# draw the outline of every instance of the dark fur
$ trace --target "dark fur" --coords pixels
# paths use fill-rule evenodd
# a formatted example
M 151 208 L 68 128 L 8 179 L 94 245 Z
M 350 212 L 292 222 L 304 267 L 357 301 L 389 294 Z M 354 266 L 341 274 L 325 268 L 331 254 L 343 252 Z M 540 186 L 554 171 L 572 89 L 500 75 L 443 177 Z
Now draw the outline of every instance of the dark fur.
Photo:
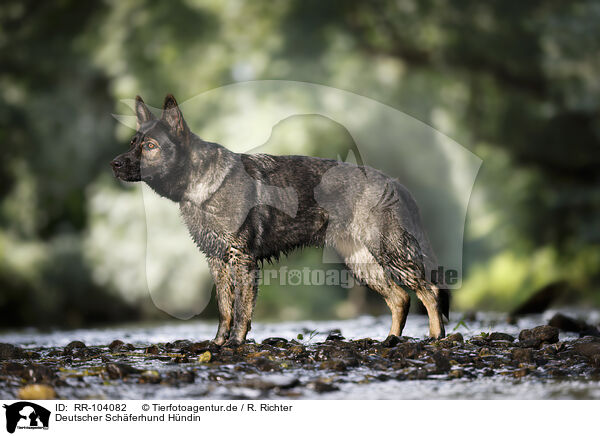
M 165 101 L 161 119 L 154 119 L 140 97 L 135 98 L 139 132 L 132 138 L 130 150 L 111 161 L 116 177 L 128 181 L 144 181 L 159 194 L 179 203 L 182 216 L 196 244 L 208 258 L 210 270 L 215 281 L 220 321 L 215 343 L 235 345 L 243 342 L 249 329 L 257 291 L 258 262 L 274 259 L 300 246 L 334 246 L 357 278 L 382 295 L 392 311 L 392 327 L 389 334 L 401 335 L 411 301 L 404 288 L 413 290 L 426 307 L 430 320 L 430 334 L 435 337 L 445 336 L 441 314 L 449 315 L 449 293 L 426 279 L 435 262 L 434 254 L 423 230 L 416 204 L 406 189 L 396 181 L 371 168 L 316 157 L 236 154 L 217 144 L 204 141 L 189 130 L 174 98 L 169 95 Z

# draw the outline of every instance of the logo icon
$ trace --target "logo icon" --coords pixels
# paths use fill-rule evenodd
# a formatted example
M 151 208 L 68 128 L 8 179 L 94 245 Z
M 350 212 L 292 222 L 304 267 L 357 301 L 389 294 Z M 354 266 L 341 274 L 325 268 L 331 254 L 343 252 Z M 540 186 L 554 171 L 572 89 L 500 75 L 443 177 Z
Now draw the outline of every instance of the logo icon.
M 43 407 L 31 402 L 21 401 L 23 402 L 17 402 L 10 405 L 2 405 L 6 410 L 6 428 L 9 433 L 14 433 L 16 428 L 23 429 L 48 429 L 49 421 L 51 412 Z

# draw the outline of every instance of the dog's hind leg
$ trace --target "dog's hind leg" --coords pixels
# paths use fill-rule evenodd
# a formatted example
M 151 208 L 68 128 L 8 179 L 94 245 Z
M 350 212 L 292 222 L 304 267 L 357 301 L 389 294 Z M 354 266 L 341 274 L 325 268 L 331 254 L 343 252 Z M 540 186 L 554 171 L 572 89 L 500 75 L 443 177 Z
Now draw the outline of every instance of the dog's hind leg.
M 232 275 L 228 263 L 216 258 L 209 258 L 208 263 L 213 279 L 215 283 L 217 304 L 219 312 L 219 324 L 216 336 L 213 341 L 216 345 L 222 345 L 228 339 L 233 318 L 234 288 Z
M 343 257 L 345 263 L 359 281 L 363 283 L 370 289 L 377 292 L 382 295 L 392 314 L 392 324 L 390 330 L 389 335 L 393 335 L 400 336 L 405 325 L 410 305 L 410 295 L 400 286 L 387 277 L 384 268 L 379 264 L 366 247 L 359 243 L 348 239 L 337 241 L 336 248 L 341 257 Z
M 248 256 L 240 253 L 236 253 L 230 258 L 229 262 L 234 288 L 233 317 L 233 323 L 228 340 L 224 344 L 233 347 L 241 345 L 245 340 L 247 334 L 251 327 L 251 320 L 258 290 L 258 267 L 255 260 Z
M 401 336 L 406 322 L 410 306 L 410 295 L 403 289 L 391 281 L 389 286 L 390 292 L 390 296 L 384 299 L 386 302 L 392 313 L 392 324 L 389 335 Z
M 379 249 L 374 251 L 374 257 L 384 266 L 386 275 L 398 285 L 414 291 L 419 299 L 423 302 L 428 314 L 430 336 L 437 339 L 443 337 L 445 333 L 442 317 L 443 308 L 440 290 L 437 286 L 426 280 L 422 253 L 418 241 L 407 232 L 400 229 L 397 233 L 389 232 L 381 237 Z
M 430 337 L 437 339 L 445 337 L 445 331 L 442 316 L 442 308 L 440 302 L 440 290 L 434 285 L 422 279 L 420 285 L 416 290 L 416 295 L 424 305 L 427 311 L 429 319 L 429 323 Z

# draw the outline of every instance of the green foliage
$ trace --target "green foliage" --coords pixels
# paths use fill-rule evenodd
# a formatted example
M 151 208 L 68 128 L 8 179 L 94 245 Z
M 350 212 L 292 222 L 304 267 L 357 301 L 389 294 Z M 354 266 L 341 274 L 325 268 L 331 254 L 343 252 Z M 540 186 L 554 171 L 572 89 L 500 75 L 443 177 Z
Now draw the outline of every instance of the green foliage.
M 463 316 L 457 323 L 453 329 L 453 332 L 457 330 L 461 327 L 463 327 L 466 329 L 470 328 L 466 325 L 465 319 L 467 319 Z

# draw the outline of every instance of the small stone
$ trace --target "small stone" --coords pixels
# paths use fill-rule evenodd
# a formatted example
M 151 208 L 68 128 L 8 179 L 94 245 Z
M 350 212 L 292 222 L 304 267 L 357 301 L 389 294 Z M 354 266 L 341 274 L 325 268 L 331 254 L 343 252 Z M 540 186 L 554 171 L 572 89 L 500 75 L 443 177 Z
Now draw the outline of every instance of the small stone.
M 586 357 L 591 358 L 595 355 L 600 355 L 600 342 L 584 342 L 575 344 L 573 348 L 575 352 L 581 355 Z
M 161 377 L 158 371 L 154 370 L 146 370 L 141 373 L 140 380 L 141 383 L 148 383 L 155 384 L 160 383 L 161 379 Z
M 262 344 L 280 348 L 284 347 L 288 342 L 286 339 L 278 337 L 271 337 L 264 339 L 262 342 Z
M 119 350 L 124 344 L 124 342 L 120 340 L 116 339 L 111 342 L 108 347 L 111 352 L 114 352 Z
M 582 338 L 586 336 L 595 337 L 600 337 L 600 331 L 599 329 L 594 327 L 589 327 L 591 328 L 579 332 L 579 336 Z
M 15 362 L 8 362 L 3 365 L 1 370 L 0 373 L 3 374 L 16 375 L 20 375 L 24 372 L 25 368 L 23 364 Z
M 293 358 L 294 357 L 298 357 L 306 352 L 306 348 L 304 346 L 300 345 L 294 345 L 289 348 L 289 351 Z
M 185 350 L 189 350 L 192 345 L 192 341 L 185 339 L 181 340 L 177 340 L 170 344 L 172 348 L 176 348 Z
M 514 348 L 511 353 L 513 360 L 515 360 L 519 362 L 528 363 L 534 362 L 533 361 L 533 353 L 531 349 L 529 348 Z
M 205 351 L 205 352 L 201 354 L 198 358 L 198 362 L 201 363 L 207 363 L 211 361 L 212 356 L 210 351 Z
M 452 346 L 458 343 L 464 343 L 464 339 L 462 334 L 460 332 L 456 332 L 451 334 L 444 338 L 439 341 L 440 345 L 448 345 Z
M 453 378 L 462 378 L 464 375 L 464 371 L 461 369 L 458 369 L 450 371 L 449 375 Z
M 516 370 L 513 372 L 513 376 L 516 378 L 520 378 L 525 376 L 529 374 L 529 369 L 525 367 L 526 368 L 520 368 Z
M 24 353 L 22 349 L 11 344 L 0 343 L 0 360 L 18 359 L 22 357 Z
M 283 375 L 275 374 L 273 375 L 267 376 L 259 378 L 252 378 L 245 381 L 243 385 L 244 387 L 248 387 L 253 389 L 268 390 L 276 388 L 279 389 L 289 389 L 297 386 L 300 382 L 298 378 Z
M 545 342 L 550 344 L 558 342 L 559 338 L 559 332 L 558 328 L 546 325 L 538 326 L 528 330 L 529 329 L 522 330 L 519 335 L 519 341 L 527 343 L 536 343 L 540 344 Z
M 19 389 L 17 396 L 20 400 L 51 400 L 57 397 L 55 390 L 51 386 L 42 384 L 33 384 L 22 387 L 24 388 Z
M 48 366 L 39 364 L 33 364 L 26 366 L 21 376 L 28 381 L 37 384 L 46 384 L 52 381 L 55 377 L 54 370 Z
M 189 348 L 189 352 L 193 353 L 194 354 L 200 354 L 207 350 L 210 351 L 216 351 L 217 349 L 214 344 L 213 342 L 207 340 L 195 343 L 193 343 Z
M 267 372 L 274 371 L 278 369 L 279 369 L 279 365 L 271 360 L 266 358 L 258 358 L 253 361 L 254 366 L 260 371 Z
M 414 343 L 408 342 L 406 343 L 398 344 L 393 350 L 390 354 L 390 358 L 399 359 L 397 358 L 404 359 L 412 359 L 418 357 L 422 351 L 423 347 L 421 343 Z
M 331 383 L 319 380 L 315 380 L 317 381 L 310 382 L 307 386 L 315 391 L 319 393 L 331 392 L 339 390 L 339 388 L 333 384 Z
M 556 313 L 549 321 L 547 325 L 555 327 L 563 331 L 570 332 L 574 332 L 578 333 L 593 328 L 583 321 L 578 320 L 560 313 Z
M 154 345 L 148 346 L 150 347 L 145 348 L 145 354 L 148 354 L 155 355 L 159 354 L 159 350 L 158 346 Z
M 451 365 L 450 361 L 446 355 L 444 353 L 440 352 L 435 352 L 432 356 L 436 366 L 436 370 L 439 372 L 447 372 L 451 369 Z
M 493 355 L 490 350 L 490 349 L 486 347 L 482 347 L 478 353 L 480 357 L 484 357 Z
M 506 341 L 513 342 L 515 339 L 515 337 L 509 334 L 500 332 L 493 332 L 489 335 L 488 339 L 491 341 Z
M 495 341 L 490 341 L 489 345 L 492 347 L 497 348 L 505 348 L 503 349 L 511 348 L 515 347 L 515 343 L 514 345 L 513 342 L 502 340 L 497 340 Z
M 338 330 L 337 331 L 333 331 L 327 336 L 326 341 L 342 341 L 345 339 Z
M 344 371 L 347 369 L 347 365 L 344 361 L 340 360 L 328 360 L 321 362 L 321 363 L 319 367 L 320 369 L 327 370 L 340 371 Z
M 105 366 L 106 371 L 111 379 L 115 379 L 126 378 L 128 375 L 140 373 L 141 371 L 127 364 L 119 363 L 107 363 Z
M 73 350 L 74 349 L 83 349 L 88 347 L 81 341 L 75 340 L 66 345 L 65 349 Z

